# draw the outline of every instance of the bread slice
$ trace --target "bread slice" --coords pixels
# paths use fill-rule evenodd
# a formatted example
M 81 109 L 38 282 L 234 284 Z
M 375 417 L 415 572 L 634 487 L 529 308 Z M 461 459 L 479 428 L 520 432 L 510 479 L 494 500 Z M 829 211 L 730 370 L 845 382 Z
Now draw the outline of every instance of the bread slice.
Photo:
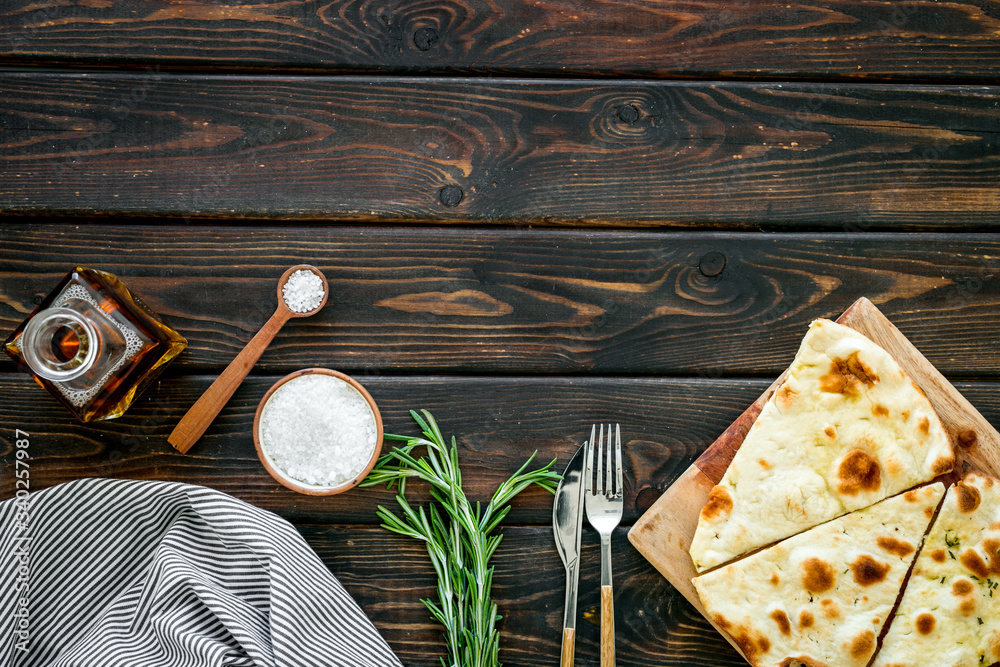
M 950 490 L 919 556 L 895 617 L 885 637 L 873 667 L 920 667 L 930 664 L 940 667 L 989 667 L 1000 660 L 1000 481 L 972 472 Z
M 938 483 L 901 494 L 814 528 L 726 566 L 692 580 L 709 617 L 722 630 L 729 633 L 752 665 L 778 667 L 801 664 L 807 667 L 865 667 L 875 651 L 877 638 L 895 603 L 906 574 L 944 492 L 943 484 Z
M 701 513 L 690 551 L 698 573 L 727 562 L 740 555 L 785 538 L 928 481 L 953 469 L 954 454 L 950 439 L 926 396 L 886 351 L 855 330 L 825 319 L 813 321 L 783 382 L 765 404 L 719 484 L 713 488 Z

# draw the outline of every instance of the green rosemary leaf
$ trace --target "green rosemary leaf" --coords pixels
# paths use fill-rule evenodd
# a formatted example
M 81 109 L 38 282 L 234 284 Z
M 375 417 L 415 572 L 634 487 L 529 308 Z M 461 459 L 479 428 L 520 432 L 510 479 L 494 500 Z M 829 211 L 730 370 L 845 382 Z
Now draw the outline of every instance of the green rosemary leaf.
M 425 434 L 431 430 L 427 424 L 416 411 L 410 409 L 409 413 L 414 420 Z

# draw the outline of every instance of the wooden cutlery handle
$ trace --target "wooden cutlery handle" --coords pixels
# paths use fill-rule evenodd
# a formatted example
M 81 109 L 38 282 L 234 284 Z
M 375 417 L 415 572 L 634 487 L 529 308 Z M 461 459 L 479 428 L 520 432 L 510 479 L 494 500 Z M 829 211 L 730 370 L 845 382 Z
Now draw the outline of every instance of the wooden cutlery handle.
M 563 633 L 561 659 L 560 667 L 573 667 L 574 659 L 575 633 L 575 629 L 571 628 L 564 628 Z
M 176 426 L 168 438 L 168 442 L 182 453 L 186 453 L 190 448 L 205 432 L 238 388 L 274 337 L 289 318 L 290 311 L 279 308 L 223 372 L 192 406 Z
M 612 586 L 604 585 L 601 590 L 601 667 L 614 667 L 615 663 L 614 612 L 613 595 Z

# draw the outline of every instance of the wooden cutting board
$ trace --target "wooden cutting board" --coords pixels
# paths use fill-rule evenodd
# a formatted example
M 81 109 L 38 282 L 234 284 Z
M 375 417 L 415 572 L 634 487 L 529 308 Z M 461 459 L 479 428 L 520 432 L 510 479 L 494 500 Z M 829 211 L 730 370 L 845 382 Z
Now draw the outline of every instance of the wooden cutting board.
M 709 492 L 722 478 L 746 434 L 771 394 L 784 379 L 783 373 L 681 476 L 633 526 L 627 535 L 633 545 L 708 620 L 691 580 L 696 574 L 689 550 L 702 508 L 708 500 Z M 1000 478 L 1000 434 L 986 420 L 867 298 L 861 298 L 843 313 L 837 321 L 860 332 L 889 352 L 918 385 L 924 390 L 956 446 L 958 458 L 957 470 L 974 469 Z

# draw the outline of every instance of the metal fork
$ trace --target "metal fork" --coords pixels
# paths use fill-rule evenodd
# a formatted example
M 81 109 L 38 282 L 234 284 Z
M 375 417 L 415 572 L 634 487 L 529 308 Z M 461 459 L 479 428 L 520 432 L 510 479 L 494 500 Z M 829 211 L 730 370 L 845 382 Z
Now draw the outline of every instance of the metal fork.
M 588 521 L 601 536 L 601 667 L 615 667 L 614 616 L 611 557 L 611 534 L 621 520 L 623 512 L 623 479 L 620 428 L 615 424 L 614 461 L 612 465 L 611 440 L 611 424 L 607 424 L 607 447 L 605 447 L 604 424 L 600 428 L 599 439 L 595 450 L 594 443 L 597 426 L 593 425 L 591 436 L 588 442 L 585 457 L 585 507 Z

